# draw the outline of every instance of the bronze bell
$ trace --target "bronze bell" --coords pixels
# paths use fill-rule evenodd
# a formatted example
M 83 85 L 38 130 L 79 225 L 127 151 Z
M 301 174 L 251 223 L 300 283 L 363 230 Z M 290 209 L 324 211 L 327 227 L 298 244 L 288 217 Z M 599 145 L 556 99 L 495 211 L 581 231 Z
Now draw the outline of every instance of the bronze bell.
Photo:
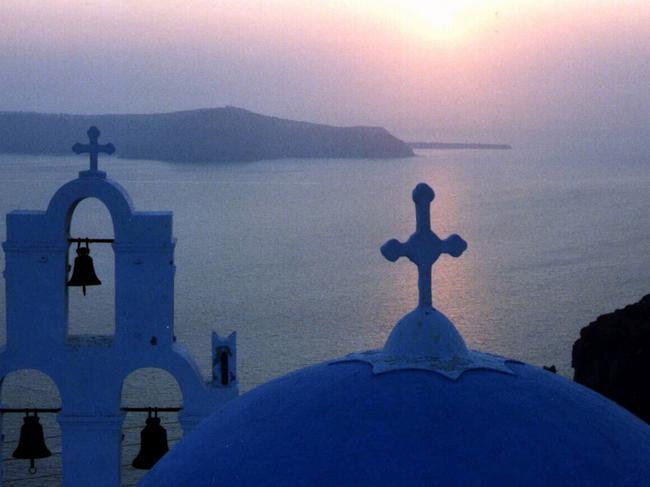
M 143 469 L 147 470 L 152 468 L 169 450 L 167 440 L 167 433 L 165 429 L 161 424 L 156 412 L 153 418 L 150 410 L 144 427 L 140 434 L 141 442 L 140 451 L 133 461 L 132 466 L 137 469 Z
M 82 287 L 84 297 L 86 294 L 86 286 L 102 285 L 96 274 L 94 269 L 93 260 L 89 255 L 89 245 L 87 240 L 85 241 L 86 247 L 81 247 L 79 241 L 77 244 L 77 257 L 75 257 L 73 272 L 71 277 L 67 283 L 67 286 L 71 286 Z
M 13 457 L 17 459 L 30 459 L 30 464 L 29 471 L 32 473 L 36 472 L 35 463 L 35 459 L 50 457 L 51 453 L 45 444 L 43 429 L 36 411 L 32 417 L 28 412 L 24 418 L 24 423 L 21 427 L 18 446 L 13 453 Z

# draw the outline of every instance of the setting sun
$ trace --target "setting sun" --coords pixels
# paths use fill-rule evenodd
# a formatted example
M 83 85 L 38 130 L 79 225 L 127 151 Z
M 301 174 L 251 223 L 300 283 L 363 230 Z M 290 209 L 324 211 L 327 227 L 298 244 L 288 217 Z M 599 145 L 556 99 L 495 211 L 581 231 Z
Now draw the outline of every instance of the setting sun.
M 467 7 L 464 2 L 453 2 L 422 0 L 411 0 L 411 1 L 400 3 L 399 12 L 402 22 L 408 30 L 426 39 L 439 40 L 450 40 L 461 37 L 466 28 L 466 22 L 461 22 L 460 18 L 463 10 Z
M 434 37 L 446 38 L 450 38 L 459 33 L 459 27 L 456 18 L 458 11 L 456 4 L 447 2 L 431 2 L 426 0 L 416 1 L 404 3 L 403 14 L 408 22 L 413 24 L 414 28 L 423 35 L 430 35 Z
M 366 9 L 373 12 L 375 16 L 399 26 L 402 33 L 410 37 L 416 37 L 422 40 L 431 41 L 449 42 L 461 39 L 475 31 L 478 26 L 487 24 L 498 17 L 498 6 L 503 2 L 490 2 L 489 5 L 479 0 L 460 0 L 453 2 L 441 0 L 407 0 L 403 1 L 387 0 L 379 0 L 366 5 Z

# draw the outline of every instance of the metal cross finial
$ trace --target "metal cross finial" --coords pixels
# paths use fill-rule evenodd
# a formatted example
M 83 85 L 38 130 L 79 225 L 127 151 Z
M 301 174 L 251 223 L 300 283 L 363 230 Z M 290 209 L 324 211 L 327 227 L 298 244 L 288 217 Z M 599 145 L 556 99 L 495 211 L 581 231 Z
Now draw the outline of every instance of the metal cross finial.
M 386 242 L 381 248 L 382 255 L 390 261 L 394 262 L 400 257 L 405 256 L 418 266 L 419 307 L 431 307 L 432 303 L 431 284 L 431 268 L 441 254 L 445 253 L 457 258 L 467 249 L 467 244 L 458 234 L 453 234 L 443 241 L 431 230 L 430 219 L 430 205 L 435 196 L 431 187 L 424 183 L 419 183 L 413 191 L 412 197 L 416 207 L 416 230 L 404 244 L 393 238 Z
M 100 144 L 97 142 L 100 135 L 99 129 L 93 125 L 88 129 L 87 133 L 90 143 L 86 144 L 77 143 L 71 148 L 76 154 L 89 153 L 90 157 L 90 171 L 94 172 L 98 171 L 98 153 L 114 154 L 115 148 L 112 143 L 104 144 Z

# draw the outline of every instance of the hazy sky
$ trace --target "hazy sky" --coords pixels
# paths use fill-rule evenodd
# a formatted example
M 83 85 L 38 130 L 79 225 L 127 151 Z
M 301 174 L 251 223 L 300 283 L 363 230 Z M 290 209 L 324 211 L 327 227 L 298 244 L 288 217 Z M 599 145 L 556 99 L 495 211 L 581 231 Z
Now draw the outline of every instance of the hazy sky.
M 0 109 L 77 113 L 154 112 L 231 105 L 285 117 L 345 125 L 366 124 L 384 126 L 404 137 L 427 137 L 467 130 L 505 132 L 530 128 L 573 130 L 580 127 L 621 131 L 647 130 L 650 125 L 650 0 L 597 0 L 370 0 L 348 1 L 268 0 L 0 0 Z

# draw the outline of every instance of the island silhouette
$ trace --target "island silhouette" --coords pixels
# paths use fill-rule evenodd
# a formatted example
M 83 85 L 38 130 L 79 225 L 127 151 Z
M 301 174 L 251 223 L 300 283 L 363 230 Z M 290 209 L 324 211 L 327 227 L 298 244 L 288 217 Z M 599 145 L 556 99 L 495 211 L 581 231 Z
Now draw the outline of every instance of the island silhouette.
M 50 114 L 27 112 L 0 112 L 0 153 L 23 154 L 66 155 L 70 153 L 69 141 L 83 134 L 90 125 L 101 125 L 104 136 L 113 141 L 118 149 L 115 154 L 122 158 L 188 162 L 250 161 L 285 158 L 401 158 L 415 155 L 411 147 L 381 127 L 362 126 L 344 127 L 290 120 L 263 115 L 239 108 L 227 107 L 153 114 L 114 114 L 92 115 Z

